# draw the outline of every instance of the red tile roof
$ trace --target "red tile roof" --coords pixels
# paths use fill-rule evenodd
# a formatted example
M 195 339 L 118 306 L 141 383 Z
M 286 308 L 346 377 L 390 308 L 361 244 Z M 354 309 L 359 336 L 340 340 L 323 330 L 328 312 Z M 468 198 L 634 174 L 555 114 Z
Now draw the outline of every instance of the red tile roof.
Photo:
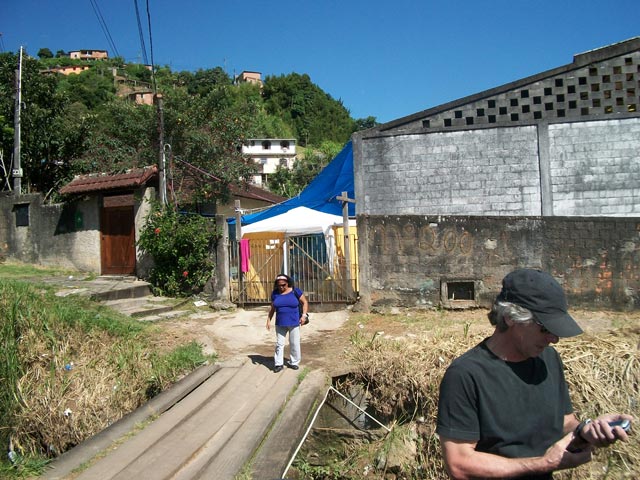
M 136 188 L 144 185 L 149 181 L 157 179 L 158 170 L 156 166 L 132 169 L 123 174 L 92 174 L 77 176 L 69 183 L 60 189 L 60 194 L 76 194 L 100 191 L 128 189 Z
M 233 196 L 259 200 L 274 204 L 280 203 L 288 199 L 286 197 L 282 197 L 252 184 L 245 183 L 241 186 L 231 185 L 230 190 Z

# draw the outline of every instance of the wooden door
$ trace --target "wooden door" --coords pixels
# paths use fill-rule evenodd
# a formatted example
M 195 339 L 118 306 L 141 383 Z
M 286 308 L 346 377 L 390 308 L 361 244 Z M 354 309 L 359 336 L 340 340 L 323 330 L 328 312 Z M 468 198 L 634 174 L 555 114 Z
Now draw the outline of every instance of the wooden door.
M 136 260 L 135 253 L 134 210 L 133 206 L 121 206 L 113 207 L 103 208 L 101 212 L 101 273 L 105 275 L 114 274 L 118 274 L 131 275 L 135 274 L 135 264 Z

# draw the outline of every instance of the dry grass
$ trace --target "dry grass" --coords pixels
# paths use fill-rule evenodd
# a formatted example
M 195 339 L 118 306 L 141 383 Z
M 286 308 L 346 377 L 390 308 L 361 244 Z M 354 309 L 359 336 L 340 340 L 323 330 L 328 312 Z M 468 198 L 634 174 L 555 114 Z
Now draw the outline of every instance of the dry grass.
M 430 329 L 422 325 L 423 334 L 394 339 L 387 335 L 357 334 L 348 353 L 350 362 L 355 366 L 353 380 L 369 389 L 370 403 L 387 420 L 392 419 L 405 428 L 414 429 L 419 433 L 417 453 L 412 463 L 394 471 L 398 478 L 448 479 L 442 464 L 439 441 L 435 433 L 439 384 L 444 372 L 452 360 L 479 342 L 491 332 L 485 319 L 480 322 L 453 322 L 442 328 L 443 322 L 432 323 Z M 602 413 L 623 412 L 639 417 L 640 385 L 640 328 L 625 327 L 562 340 L 557 347 L 565 363 L 566 374 L 574 407 L 579 418 L 595 417 Z M 599 450 L 592 462 L 575 470 L 556 474 L 556 478 L 589 479 L 618 478 L 640 478 L 640 438 L 632 433 L 630 442 L 616 444 L 609 448 Z M 366 478 L 384 478 L 374 473 L 370 471 Z M 382 450 L 382 444 L 373 449 Z M 360 478 L 355 472 L 351 478 Z M 362 471 L 362 463 L 356 469 Z
M 18 457 L 17 465 L 25 469 L 32 459 L 57 456 L 118 420 L 176 381 L 181 376 L 207 360 L 197 343 L 162 348 L 162 333 L 152 326 L 140 323 L 82 297 L 56 297 L 49 289 L 23 282 L 2 280 L 0 284 L 0 359 L 0 378 L 3 388 L 0 392 L 0 417 L 3 423 L 0 433 L 0 442 Z M 21 472 L 7 464 L 7 458 L 0 460 L 0 478 L 6 471 L 17 477 Z
M 64 331 L 54 350 L 36 338 L 24 338 L 24 354 L 29 356 L 26 371 L 19 381 L 22 403 L 16 419 L 15 432 L 32 433 L 21 437 L 31 442 L 26 451 L 36 452 L 45 449 L 51 455 L 57 455 L 103 429 L 146 401 L 146 390 L 151 369 L 148 359 L 141 358 L 141 351 L 136 352 L 134 344 L 118 341 L 104 331 L 87 333 Z M 126 359 L 126 365 L 113 365 L 117 358 Z

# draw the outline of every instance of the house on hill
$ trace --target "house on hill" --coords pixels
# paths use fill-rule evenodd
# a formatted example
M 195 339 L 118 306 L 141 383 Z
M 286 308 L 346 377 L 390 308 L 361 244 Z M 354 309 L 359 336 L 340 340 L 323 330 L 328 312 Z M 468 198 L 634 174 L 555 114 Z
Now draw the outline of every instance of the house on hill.
M 616 44 L 575 55 L 572 63 L 383 124 L 353 135 L 355 180 L 360 246 L 361 297 L 364 303 L 459 307 L 486 305 L 493 299 L 505 274 L 517 267 L 534 267 L 549 271 L 562 283 L 572 303 L 615 308 L 640 308 L 640 240 L 637 233 L 640 225 L 640 36 Z
M 259 186 L 266 186 L 269 175 L 275 173 L 278 167 L 283 167 L 288 169 L 292 169 L 296 158 L 296 139 L 273 139 L 265 138 L 259 139 L 248 139 L 242 146 L 242 153 L 258 165 L 258 170 L 253 177 L 253 183 Z
M 263 83 L 261 77 L 261 72 L 244 71 L 237 75 L 234 80 L 234 83 L 238 84 L 241 83 L 250 83 L 258 85 L 262 87 Z
M 73 59 L 86 60 L 97 60 L 104 59 L 108 58 L 108 52 L 105 50 L 95 50 L 85 49 L 83 50 L 69 51 L 69 57 Z

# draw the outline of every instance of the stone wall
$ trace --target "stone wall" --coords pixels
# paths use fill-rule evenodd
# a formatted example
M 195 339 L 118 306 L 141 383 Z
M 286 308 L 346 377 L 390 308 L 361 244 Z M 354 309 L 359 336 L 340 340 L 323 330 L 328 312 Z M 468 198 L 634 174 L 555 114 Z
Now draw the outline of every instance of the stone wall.
M 360 243 L 360 294 L 366 306 L 393 305 L 416 307 L 431 307 L 441 305 L 452 307 L 489 306 L 500 289 L 502 278 L 516 267 L 538 268 L 549 272 L 560 281 L 568 295 L 570 305 L 602 308 L 623 309 L 640 308 L 640 218 L 611 218 L 436 216 L 358 216 Z M 463 296 L 454 297 L 458 288 L 462 289 Z M 471 292 L 471 298 L 464 297 Z

